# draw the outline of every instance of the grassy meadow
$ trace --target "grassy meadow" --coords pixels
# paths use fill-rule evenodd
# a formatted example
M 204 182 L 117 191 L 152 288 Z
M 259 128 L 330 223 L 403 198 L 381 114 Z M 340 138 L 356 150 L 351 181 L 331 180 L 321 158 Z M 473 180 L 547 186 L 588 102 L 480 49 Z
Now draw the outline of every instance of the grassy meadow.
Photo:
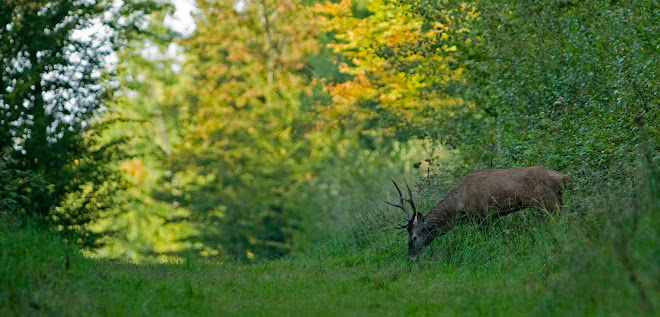
M 407 236 L 391 227 L 393 214 L 375 202 L 356 207 L 342 232 L 329 236 L 321 243 L 301 253 L 274 260 L 245 263 L 238 261 L 214 262 L 190 255 L 178 263 L 139 265 L 117 260 L 87 258 L 75 247 L 64 242 L 59 235 L 46 231 L 31 220 L 7 218 L 0 222 L 0 315 L 176 316 L 187 315 L 398 315 L 607 315 L 656 315 L 660 298 L 660 198 L 657 191 L 660 176 L 656 168 L 640 174 L 643 183 L 615 193 L 627 192 L 625 197 L 604 194 L 580 197 L 587 190 L 579 188 L 568 189 L 565 210 L 559 214 L 549 215 L 527 210 L 484 224 L 461 225 L 435 241 L 417 262 L 409 262 L 405 250 Z M 604 187 L 595 192 L 609 192 Z

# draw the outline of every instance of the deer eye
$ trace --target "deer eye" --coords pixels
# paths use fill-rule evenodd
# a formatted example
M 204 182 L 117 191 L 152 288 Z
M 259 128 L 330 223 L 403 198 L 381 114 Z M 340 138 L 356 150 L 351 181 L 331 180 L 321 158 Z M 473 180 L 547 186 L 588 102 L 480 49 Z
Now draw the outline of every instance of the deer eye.
M 416 241 L 418 237 L 417 236 L 413 236 L 413 241 Z

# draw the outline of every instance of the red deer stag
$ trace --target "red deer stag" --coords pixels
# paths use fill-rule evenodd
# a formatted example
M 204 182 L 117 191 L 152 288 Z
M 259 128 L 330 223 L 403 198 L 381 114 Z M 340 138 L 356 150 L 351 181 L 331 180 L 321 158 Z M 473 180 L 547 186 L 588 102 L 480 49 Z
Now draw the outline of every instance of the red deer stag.
M 517 168 L 484 170 L 471 173 L 467 175 L 436 205 L 425 216 L 416 211 L 410 188 L 406 182 L 406 187 L 408 191 L 408 199 L 404 198 L 398 185 L 393 181 L 400 197 L 399 204 L 387 203 L 393 206 L 402 209 L 405 215 L 404 223 L 394 228 L 401 229 L 407 229 L 409 237 L 408 246 L 409 257 L 414 260 L 437 236 L 445 234 L 450 230 L 457 220 L 467 218 L 477 219 L 496 218 L 529 207 L 550 211 L 561 209 L 562 203 L 563 181 L 572 182 L 572 177 L 545 167 L 538 166 Z M 408 202 L 412 208 L 412 217 L 404 204 L 404 200 Z

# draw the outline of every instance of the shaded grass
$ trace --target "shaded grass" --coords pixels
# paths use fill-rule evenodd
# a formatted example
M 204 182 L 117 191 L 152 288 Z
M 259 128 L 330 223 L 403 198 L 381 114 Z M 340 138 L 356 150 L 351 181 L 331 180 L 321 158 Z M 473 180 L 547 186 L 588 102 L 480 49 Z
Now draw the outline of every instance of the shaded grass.
M 405 255 L 406 235 L 391 228 L 392 214 L 371 203 L 356 208 L 344 232 L 330 237 L 325 242 L 302 254 L 277 260 L 246 264 L 236 262 L 218 263 L 190 256 L 180 263 L 137 265 L 113 261 L 83 258 L 76 249 L 29 220 L 2 218 L 0 224 L 0 315 L 26 314 L 67 315 L 287 315 L 399 315 L 403 314 L 444 315 L 638 315 L 655 315 L 660 297 L 660 220 L 659 196 L 652 186 L 660 177 L 656 172 L 643 187 L 626 186 L 581 198 L 574 194 L 566 203 L 570 206 L 564 213 L 550 216 L 529 210 L 498 219 L 489 224 L 466 224 L 437 239 L 417 262 L 409 262 Z

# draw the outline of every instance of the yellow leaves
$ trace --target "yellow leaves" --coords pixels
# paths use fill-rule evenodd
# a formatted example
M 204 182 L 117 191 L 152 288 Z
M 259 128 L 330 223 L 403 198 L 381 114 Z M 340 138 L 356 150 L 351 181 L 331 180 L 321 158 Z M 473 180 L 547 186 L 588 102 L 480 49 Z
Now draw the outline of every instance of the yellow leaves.
M 465 2 L 461 4 L 461 10 L 467 13 L 468 13 L 468 19 L 472 19 L 476 18 L 479 14 L 477 10 L 477 9 L 476 5 L 471 5 Z M 511 11 L 508 12 L 511 13 Z
M 338 104 L 354 104 L 358 101 L 370 98 L 375 93 L 376 87 L 366 75 L 362 74 L 355 77 L 353 80 L 331 86 L 326 87 L 332 96 L 334 102 Z
M 229 69 L 224 63 L 219 63 L 214 65 L 213 65 L 208 68 L 206 75 L 213 78 L 217 78 L 226 75 Z
M 410 14 L 393 3 L 382 0 L 366 0 L 364 4 L 369 13 L 366 17 L 353 16 L 353 3 L 349 0 L 343 0 L 338 3 L 328 3 L 314 6 L 314 12 L 321 16 L 319 20 L 324 29 L 334 31 L 335 40 L 327 45 L 336 53 L 346 57 L 351 62 L 338 64 L 339 72 L 355 76 L 349 81 L 324 87 L 332 95 L 332 106 L 323 108 L 322 112 L 328 117 L 337 120 L 344 118 L 364 119 L 376 116 L 376 112 L 363 108 L 364 104 L 376 101 L 379 108 L 385 108 L 397 113 L 402 114 L 418 108 L 418 88 L 424 85 L 419 81 L 424 79 L 395 72 L 388 60 L 379 53 L 382 48 L 388 48 L 396 54 L 401 46 L 409 45 L 438 33 L 437 29 L 433 28 L 429 31 L 423 32 L 421 19 Z M 420 57 L 411 52 L 400 59 L 412 63 L 417 62 Z M 443 24 L 438 23 L 438 27 L 447 28 Z
M 391 103 L 403 97 L 403 96 L 402 92 L 394 90 L 380 94 L 382 95 L 379 96 L 379 100 L 384 103 Z
M 326 27 L 328 27 L 327 24 L 332 17 L 343 16 L 348 16 L 351 14 L 352 2 L 351 0 L 341 0 L 341 1 L 334 3 L 328 1 L 324 4 L 317 3 L 312 9 L 313 12 L 321 15 L 322 21 L 326 22 Z
M 232 63 L 249 63 L 253 60 L 249 50 L 245 46 L 238 43 L 231 43 L 233 44 L 228 46 L 228 54 L 225 61 Z

